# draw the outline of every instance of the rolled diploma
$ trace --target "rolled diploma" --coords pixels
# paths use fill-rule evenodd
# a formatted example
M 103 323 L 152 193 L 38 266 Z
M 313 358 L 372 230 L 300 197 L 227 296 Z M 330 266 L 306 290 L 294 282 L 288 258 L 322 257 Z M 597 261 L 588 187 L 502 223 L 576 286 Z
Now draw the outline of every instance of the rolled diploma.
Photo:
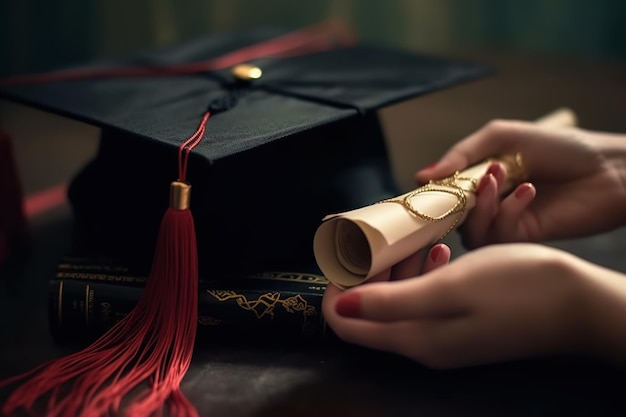
M 413 195 L 408 201 L 411 207 L 422 214 L 435 218 L 445 217 L 436 221 L 424 219 L 414 214 L 403 205 L 392 201 L 399 201 L 414 193 L 413 191 L 389 200 L 350 211 L 326 216 L 314 235 L 313 247 L 316 260 L 323 274 L 334 284 L 342 288 L 346 288 L 358 285 L 389 268 L 422 248 L 430 246 L 462 223 L 469 212 L 475 206 L 475 196 L 468 186 L 472 181 L 459 180 L 455 182 L 464 189 L 465 201 L 461 211 L 442 216 L 459 202 L 459 196 L 452 194 L 459 191 L 458 187 L 437 186 L 443 188 L 449 188 L 450 192 L 426 190 Z M 560 109 L 538 120 L 538 124 L 549 126 L 570 126 L 576 124 L 576 116 L 568 109 Z M 465 170 L 459 174 L 459 178 L 471 178 L 477 183 L 485 173 L 491 161 L 486 161 Z M 507 192 L 516 185 L 511 179 L 507 179 L 500 191 Z M 516 168 L 509 165 L 514 158 L 503 159 L 509 173 Z

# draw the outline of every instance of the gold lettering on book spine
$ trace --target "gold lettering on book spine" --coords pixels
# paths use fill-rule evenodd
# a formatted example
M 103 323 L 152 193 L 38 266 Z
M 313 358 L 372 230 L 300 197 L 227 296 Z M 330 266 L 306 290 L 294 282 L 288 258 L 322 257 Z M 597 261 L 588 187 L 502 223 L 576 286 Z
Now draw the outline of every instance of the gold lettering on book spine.
M 249 300 L 245 295 L 236 293 L 235 291 L 227 290 L 207 290 L 208 293 L 221 302 L 233 300 L 243 309 L 254 313 L 258 319 L 268 316 L 274 319 L 274 311 L 277 306 L 282 306 L 288 313 L 295 314 L 301 311 L 305 324 L 308 316 L 313 316 L 317 314 L 316 308 L 308 303 L 300 294 L 295 295 L 285 299 L 281 299 L 281 292 L 271 292 L 263 294 L 255 300 Z
M 116 275 L 99 273 L 77 272 L 66 272 L 60 271 L 56 273 L 56 279 L 65 279 L 90 281 L 113 282 L 135 283 L 142 284 L 146 282 L 148 278 L 125 275 Z

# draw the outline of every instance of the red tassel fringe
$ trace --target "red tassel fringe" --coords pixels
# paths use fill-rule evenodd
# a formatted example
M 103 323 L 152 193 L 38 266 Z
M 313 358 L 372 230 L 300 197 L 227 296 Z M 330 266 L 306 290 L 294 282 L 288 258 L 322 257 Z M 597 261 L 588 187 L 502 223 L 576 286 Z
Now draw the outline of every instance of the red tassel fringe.
M 119 415 L 123 399 L 131 400 L 121 415 L 132 417 L 146 417 L 167 407 L 171 416 L 198 416 L 197 411 L 180 390 L 180 384 L 191 362 L 197 325 L 198 283 L 196 238 L 193 218 L 189 210 L 178 210 L 170 208 L 166 212 L 161 224 L 152 270 L 141 299 L 133 311 L 97 341 L 82 351 L 47 363 L 31 371 L 1 382 L 1 386 L 32 377 L 13 392 L 2 407 L 3 415 L 11 415 L 21 409 L 32 412 L 39 398 L 47 393 L 46 415 L 63 417 Z M 139 386 L 137 394 L 133 391 Z

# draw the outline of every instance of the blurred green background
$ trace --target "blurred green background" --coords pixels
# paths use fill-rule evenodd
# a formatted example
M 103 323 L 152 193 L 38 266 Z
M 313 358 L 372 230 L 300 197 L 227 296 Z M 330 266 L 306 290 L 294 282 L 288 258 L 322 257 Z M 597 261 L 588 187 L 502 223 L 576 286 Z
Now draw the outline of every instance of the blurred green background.
M 355 27 L 362 38 L 371 41 L 429 53 L 465 54 L 474 50 L 595 56 L 622 60 L 626 60 L 626 2 L 619 0 L 315 0 L 311 1 L 267 0 L 261 1 L 243 0 L 0 0 L 0 70 L 3 74 L 39 71 L 104 55 L 114 55 L 138 48 L 161 45 L 221 31 L 254 26 L 276 25 L 289 29 L 305 26 L 332 17 L 345 19 Z

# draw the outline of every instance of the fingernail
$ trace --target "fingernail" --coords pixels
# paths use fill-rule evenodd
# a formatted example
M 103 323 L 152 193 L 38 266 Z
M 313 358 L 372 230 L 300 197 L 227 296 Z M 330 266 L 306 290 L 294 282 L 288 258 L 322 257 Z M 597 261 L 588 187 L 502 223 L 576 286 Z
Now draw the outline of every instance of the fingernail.
M 428 165 L 425 167 L 421 169 L 421 171 L 434 169 L 437 165 L 437 163 L 433 163 L 429 165 Z
M 493 180 L 494 178 L 493 174 L 489 173 L 487 173 L 487 174 L 483 176 L 479 182 L 477 189 L 477 193 L 479 193 L 488 185 L 492 178 Z
M 440 263 L 442 261 L 442 257 L 443 249 L 440 245 L 435 245 L 431 250 L 430 255 L 432 262 L 436 263 Z
M 523 198 L 530 192 L 531 188 L 530 184 L 526 183 L 522 184 L 516 188 L 514 194 L 517 199 L 521 199 Z
M 336 312 L 341 316 L 351 318 L 358 318 L 362 316 L 361 299 L 360 295 L 355 292 L 349 292 L 340 297 L 337 301 L 335 307 Z
M 486 172 L 486 174 L 491 174 L 495 177 L 499 173 L 501 169 L 499 164 L 495 163 L 492 163 L 488 168 Z

